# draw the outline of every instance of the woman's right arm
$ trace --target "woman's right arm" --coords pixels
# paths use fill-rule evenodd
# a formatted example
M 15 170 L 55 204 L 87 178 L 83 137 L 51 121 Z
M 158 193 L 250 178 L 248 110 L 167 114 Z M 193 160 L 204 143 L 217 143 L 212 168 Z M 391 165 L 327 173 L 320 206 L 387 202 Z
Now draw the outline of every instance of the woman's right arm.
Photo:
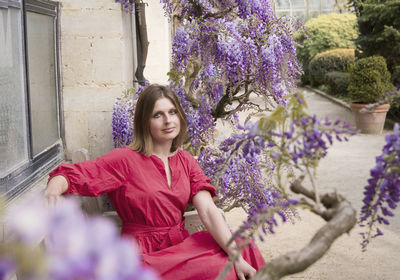
M 127 159 L 127 149 L 116 149 L 96 159 L 72 164 L 66 163 L 61 164 L 49 174 L 50 178 L 45 193 L 45 197 L 50 204 L 54 204 L 60 199 L 62 194 L 67 194 L 87 196 L 98 196 L 118 189 L 125 181 L 126 174 L 130 172 L 132 166 Z
M 68 188 L 68 182 L 65 177 L 61 175 L 57 175 L 52 178 L 48 181 L 46 189 L 44 194 L 47 201 L 50 205 L 55 205 L 59 200 L 61 196 Z

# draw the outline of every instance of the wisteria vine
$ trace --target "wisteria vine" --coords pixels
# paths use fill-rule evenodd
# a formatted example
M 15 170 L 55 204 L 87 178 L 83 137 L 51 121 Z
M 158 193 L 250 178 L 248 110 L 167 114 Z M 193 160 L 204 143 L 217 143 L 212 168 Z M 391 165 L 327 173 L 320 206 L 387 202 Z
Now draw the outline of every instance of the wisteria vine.
M 267 232 L 273 232 L 275 211 L 271 217 L 263 220 L 255 217 L 265 217 L 266 212 L 276 208 L 276 214 L 285 216 L 285 220 L 294 215 L 294 211 L 290 206 L 295 203 L 289 197 L 282 181 L 282 174 L 296 168 L 311 175 L 309 169 L 316 168 L 320 159 L 326 155 L 328 146 L 332 144 L 334 138 L 340 141 L 352 133 L 347 124 L 332 122 L 308 116 L 302 110 L 303 99 L 297 96 L 290 98 L 291 92 L 301 71 L 297 61 L 293 38 L 293 33 L 298 26 L 288 18 L 277 18 L 267 0 L 252 0 L 248 1 L 230 0 L 206 1 L 162 0 L 166 14 L 179 19 L 172 45 L 172 67 L 169 73 L 171 87 L 179 98 L 187 116 L 188 122 L 188 141 L 185 146 L 196 155 L 203 170 L 212 180 L 219 190 L 219 199 L 217 203 L 223 208 L 242 207 L 250 214 L 248 224 L 260 226 Z M 228 120 L 236 126 L 238 122 L 236 112 L 245 111 L 251 113 L 275 110 L 270 117 L 261 119 L 256 123 L 247 122 L 244 127 L 238 126 L 237 133 L 224 140 L 218 149 L 209 145 L 215 134 L 216 120 L 221 119 Z M 132 103 L 119 101 L 114 109 L 115 121 L 113 118 L 114 142 L 119 146 L 128 144 L 132 134 L 126 115 L 133 117 Z M 245 230 L 251 236 L 253 232 L 250 227 Z M 254 97 L 260 98 L 261 102 L 254 102 Z M 276 173 L 276 182 L 272 181 Z
M 276 104 L 284 104 L 286 96 L 290 94 L 290 90 L 295 86 L 296 79 L 301 71 L 297 61 L 293 39 L 293 33 L 297 26 L 287 18 L 276 18 L 269 1 L 265 0 L 240 1 L 232 0 L 206 1 L 183 1 L 163 0 L 165 11 L 169 16 L 179 18 L 179 24 L 176 28 L 172 49 L 172 67 L 169 73 L 170 79 L 170 85 L 181 98 L 181 102 L 189 106 L 184 106 L 189 117 L 189 128 L 191 139 L 191 146 L 196 150 L 212 137 L 215 125 L 214 121 L 218 119 L 232 119 L 237 112 L 251 109 L 260 111 L 273 109 Z M 264 101 L 262 106 L 251 101 L 250 95 L 259 95 Z
M 205 174 L 212 178 L 212 182 L 219 190 L 219 195 L 216 202 L 221 208 L 228 210 L 234 207 L 242 207 L 250 216 L 237 233 L 251 238 L 259 227 L 265 233 L 274 232 L 273 227 L 277 225 L 275 214 L 281 216 L 284 222 L 295 216 L 294 206 L 298 203 L 290 197 L 285 186 L 282 182 L 282 177 L 287 176 L 295 169 L 308 176 L 312 177 L 315 172 L 309 172 L 309 169 L 315 169 L 322 158 L 326 156 L 329 146 L 333 144 L 334 139 L 341 141 L 347 141 L 349 135 L 353 135 L 356 131 L 350 128 L 348 124 L 340 121 L 332 122 L 326 118 L 321 120 L 315 116 L 309 116 L 303 111 L 304 101 L 301 94 L 295 94 L 287 103 L 286 107 L 278 107 L 271 115 L 261 117 L 256 123 L 248 122 L 243 126 L 238 126 L 238 133 L 233 134 L 222 142 L 218 148 L 207 147 L 202 150 L 198 158 L 199 163 Z

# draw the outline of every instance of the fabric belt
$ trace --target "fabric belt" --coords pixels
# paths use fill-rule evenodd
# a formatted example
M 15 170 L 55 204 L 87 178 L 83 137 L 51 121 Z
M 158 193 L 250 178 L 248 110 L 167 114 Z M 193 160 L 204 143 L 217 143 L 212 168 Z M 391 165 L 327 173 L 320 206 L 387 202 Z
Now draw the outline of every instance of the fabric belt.
M 156 232 L 161 233 L 167 233 L 168 238 L 165 238 L 160 245 L 160 249 L 164 248 L 181 243 L 188 235 L 189 237 L 188 231 L 184 229 L 185 224 L 183 219 L 181 222 L 173 226 L 168 227 L 159 227 L 133 223 L 127 222 L 123 222 L 122 227 L 122 234 L 130 234 L 134 236 L 138 236 L 142 235 L 146 236 Z

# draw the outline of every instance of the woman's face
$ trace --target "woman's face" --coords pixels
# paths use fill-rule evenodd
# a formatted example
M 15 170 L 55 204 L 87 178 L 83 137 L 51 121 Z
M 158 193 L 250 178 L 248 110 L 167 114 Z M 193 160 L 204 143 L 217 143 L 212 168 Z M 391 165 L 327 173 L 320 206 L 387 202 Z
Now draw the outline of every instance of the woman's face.
M 162 97 L 156 101 L 150 120 L 150 131 L 152 138 L 154 144 L 164 144 L 172 141 L 179 135 L 180 129 L 180 121 L 177 109 L 176 109 L 171 100 L 165 97 Z

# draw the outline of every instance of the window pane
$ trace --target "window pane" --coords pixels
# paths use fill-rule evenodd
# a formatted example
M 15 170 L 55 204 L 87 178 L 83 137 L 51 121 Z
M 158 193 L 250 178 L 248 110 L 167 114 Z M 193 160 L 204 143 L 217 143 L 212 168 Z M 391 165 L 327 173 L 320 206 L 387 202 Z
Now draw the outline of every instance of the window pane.
M 0 9 L 0 178 L 2 178 L 22 164 L 28 161 L 27 143 L 26 112 L 23 81 L 24 81 L 22 48 L 21 11 L 13 8 L 5 9 Z
M 55 57 L 55 42 L 54 17 L 31 12 L 27 12 L 27 29 L 29 84 L 31 112 L 32 132 L 33 155 L 36 155 L 55 143 L 59 138 L 57 107 L 56 72 Z

